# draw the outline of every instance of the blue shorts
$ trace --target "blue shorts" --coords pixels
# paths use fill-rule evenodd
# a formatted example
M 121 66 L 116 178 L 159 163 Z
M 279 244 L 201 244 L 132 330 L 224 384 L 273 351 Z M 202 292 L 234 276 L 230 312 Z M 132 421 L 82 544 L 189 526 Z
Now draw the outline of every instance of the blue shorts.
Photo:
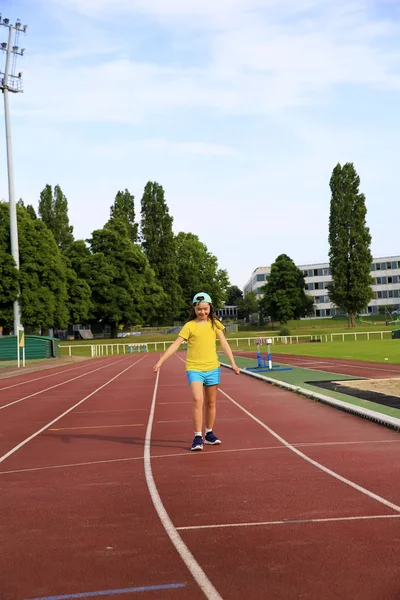
M 186 372 L 189 385 L 193 382 L 196 381 L 202 382 L 204 386 L 209 386 L 218 385 L 220 382 L 220 367 L 209 371 L 199 371 L 189 370 Z

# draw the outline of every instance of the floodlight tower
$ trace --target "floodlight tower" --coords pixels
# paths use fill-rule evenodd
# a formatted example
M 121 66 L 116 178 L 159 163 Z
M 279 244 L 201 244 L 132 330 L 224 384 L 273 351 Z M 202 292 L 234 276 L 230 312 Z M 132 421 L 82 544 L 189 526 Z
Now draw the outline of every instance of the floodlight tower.
M 27 25 L 21 26 L 21 22 L 18 19 L 15 24 L 11 24 L 8 18 L 3 19 L 0 13 L 0 24 L 8 29 L 8 42 L 1 42 L 0 47 L 6 57 L 4 71 L 0 71 L 0 89 L 2 90 L 4 98 L 5 124 L 7 155 L 8 180 L 9 196 L 10 224 L 11 252 L 18 270 L 19 268 L 19 259 L 18 232 L 13 170 L 12 155 L 11 132 L 9 115 L 8 92 L 17 93 L 22 91 L 22 73 L 16 73 L 16 60 L 18 55 L 23 56 L 25 49 L 19 49 L 18 44 L 20 32 L 26 33 Z M 20 327 L 20 309 L 19 298 L 14 303 L 13 309 L 14 313 L 14 334 L 18 336 L 18 330 Z M 14 32 L 14 45 L 12 40 Z

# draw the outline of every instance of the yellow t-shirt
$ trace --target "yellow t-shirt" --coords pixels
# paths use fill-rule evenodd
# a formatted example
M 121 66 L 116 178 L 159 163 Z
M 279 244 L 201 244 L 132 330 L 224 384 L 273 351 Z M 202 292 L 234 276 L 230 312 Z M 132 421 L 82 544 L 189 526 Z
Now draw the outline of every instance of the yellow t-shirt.
M 205 323 L 198 323 L 193 320 L 186 323 L 183 327 L 178 335 L 187 341 L 188 347 L 186 362 L 186 370 L 205 371 L 209 371 L 218 368 L 220 365 L 216 350 L 217 330 L 222 331 L 225 329 L 221 322 L 216 320 L 213 328 L 210 318 Z

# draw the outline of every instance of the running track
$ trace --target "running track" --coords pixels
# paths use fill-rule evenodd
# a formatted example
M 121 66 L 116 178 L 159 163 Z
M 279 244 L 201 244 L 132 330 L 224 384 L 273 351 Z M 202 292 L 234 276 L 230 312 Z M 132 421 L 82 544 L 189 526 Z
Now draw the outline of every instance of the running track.
M 398 433 L 252 378 L 223 369 L 216 430 L 224 444 L 195 454 L 188 451 L 192 435 L 190 394 L 186 384 L 181 354 L 169 359 L 157 378 L 152 371 L 155 355 L 106 358 L 0 381 L 0 545 L 2 553 L 0 584 L 0 600 L 22 600 L 42 598 L 184 599 L 319 600 L 400 600 L 400 437 Z

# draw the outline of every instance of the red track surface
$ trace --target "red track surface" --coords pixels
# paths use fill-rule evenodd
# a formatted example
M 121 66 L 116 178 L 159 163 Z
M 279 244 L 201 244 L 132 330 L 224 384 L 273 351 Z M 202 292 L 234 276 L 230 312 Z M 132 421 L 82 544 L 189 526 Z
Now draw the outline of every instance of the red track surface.
M 181 357 L 175 356 L 162 368 L 158 381 L 152 370 L 154 355 L 102 358 L 75 366 L 0 381 L 0 546 L 3 554 L 0 578 L 0 600 L 19 600 L 78 594 L 88 598 L 92 592 L 181 584 L 177 587 L 105 595 L 101 598 L 135 598 L 291 600 L 400 600 L 400 436 L 395 432 L 257 380 L 223 369 L 216 432 L 223 440 L 221 447 L 206 447 L 202 453 L 189 452 L 192 434 L 190 397 Z M 162 522 L 155 509 L 152 499 L 161 500 Z M 179 549 L 180 555 L 166 532 L 165 525 Z M 150 447 L 151 460 L 145 460 Z

